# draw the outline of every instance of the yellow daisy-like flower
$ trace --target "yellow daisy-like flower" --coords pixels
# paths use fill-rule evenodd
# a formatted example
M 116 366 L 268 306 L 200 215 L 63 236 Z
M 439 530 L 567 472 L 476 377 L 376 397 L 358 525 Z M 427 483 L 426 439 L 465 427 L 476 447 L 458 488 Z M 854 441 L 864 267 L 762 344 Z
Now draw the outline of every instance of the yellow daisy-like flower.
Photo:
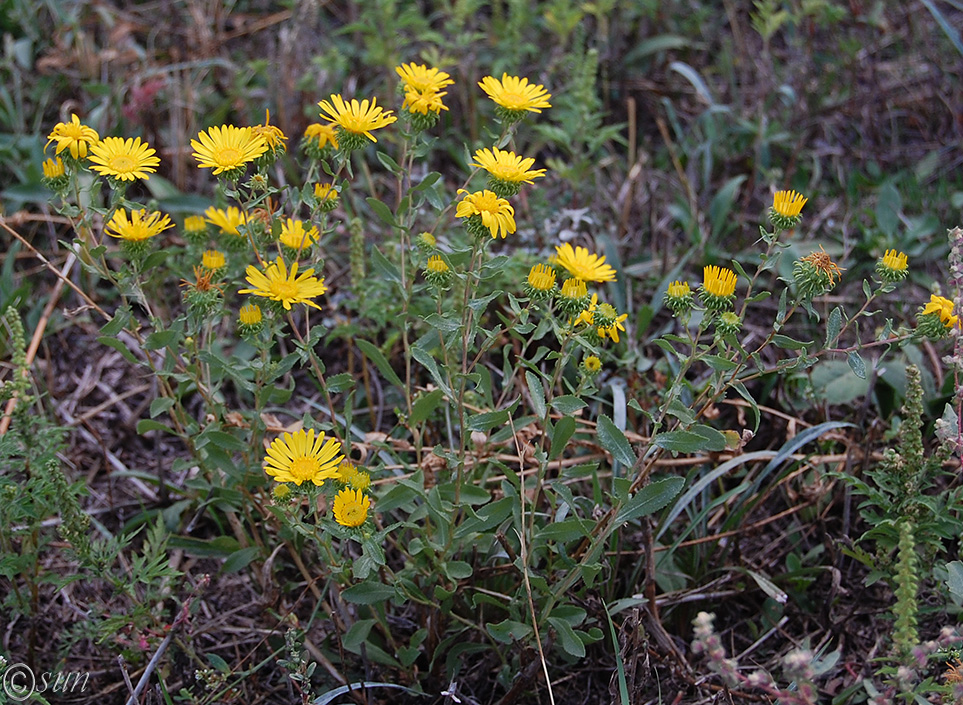
M 293 304 L 302 303 L 320 309 L 311 299 L 326 293 L 327 289 L 323 278 L 319 279 L 313 276 L 315 270 L 311 267 L 298 276 L 298 263 L 293 263 L 289 274 L 283 259 L 279 256 L 274 263 L 267 266 L 263 273 L 251 264 L 246 271 L 246 280 L 253 288 L 240 290 L 239 293 L 260 296 L 281 303 L 285 310 L 290 310 Z
M 601 371 L 602 365 L 601 361 L 596 355 L 589 355 L 584 358 L 580 366 L 584 374 L 591 377 L 597 374 Z
M 341 525 L 347 527 L 357 527 L 362 525 L 366 520 L 371 500 L 360 490 L 345 488 L 336 494 L 333 505 L 333 511 L 336 521 Z
M 433 286 L 441 290 L 449 288 L 453 277 L 450 267 L 440 255 L 435 255 L 428 258 L 424 272 L 425 279 Z
M 304 133 L 305 138 L 312 141 L 320 150 L 330 144 L 333 148 L 337 149 L 338 145 L 336 133 L 336 125 L 332 123 L 328 124 L 312 123 L 307 126 Z
M 808 200 L 800 194 L 794 191 L 788 191 L 785 190 L 774 193 L 773 210 L 778 214 L 785 217 L 791 218 L 799 215 L 803 207 Z
M 323 432 L 315 436 L 315 431 L 301 429 L 293 433 L 284 433 L 283 438 L 276 438 L 268 449 L 265 459 L 265 472 L 279 482 L 292 482 L 299 486 L 308 480 L 317 486 L 322 486 L 324 479 L 337 478 L 337 468 L 343 457 L 340 453 L 340 447 L 337 441 L 326 437 Z
M 436 68 L 412 63 L 399 65 L 395 70 L 403 82 L 405 86 L 419 92 L 436 92 L 449 85 L 455 84 L 449 74 Z
M 280 128 L 270 124 L 270 117 L 269 110 L 266 110 L 266 115 L 265 122 L 251 128 L 253 134 L 262 138 L 270 150 L 275 150 L 279 148 L 284 149 L 284 143 L 287 139 Z
M 521 112 L 528 111 L 540 114 L 542 108 L 551 108 L 548 100 L 551 96 L 542 85 L 530 84 L 527 78 L 521 78 L 503 73 L 501 81 L 491 76 L 486 76 L 478 84 L 487 95 L 498 105 L 511 112 Z
M 293 219 L 289 218 L 282 222 L 281 231 L 279 239 L 282 244 L 294 250 L 302 250 L 309 247 L 318 240 L 319 234 L 317 227 L 312 226 L 307 230 L 303 221 L 299 219 Z
M 348 460 L 344 460 L 338 467 L 338 480 L 343 484 L 362 491 L 366 490 L 371 485 L 370 475 L 366 472 L 360 469 Z
M 537 264 L 532 267 L 528 276 L 527 283 L 533 290 L 545 292 L 550 292 L 554 289 L 556 282 L 556 273 L 553 267 L 546 264 Z
M 228 234 L 240 237 L 242 234 L 239 230 L 239 226 L 246 225 L 247 221 L 245 214 L 237 207 L 231 206 L 226 209 L 220 209 L 213 207 L 208 208 L 205 212 L 208 221 L 218 227 L 222 233 Z
M 192 233 L 198 233 L 205 232 L 207 228 L 207 222 L 203 216 L 197 215 L 192 215 L 185 218 L 184 227 L 185 232 Z M 216 209 L 208 209 L 212 211 Z
M 939 315 L 940 319 L 948 330 L 957 326 L 958 316 L 954 314 L 954 303 L 950 300 L 944 297 L 933 294 L 930 300 L 921 311 L 921 315 L 925 315 L 935 313 Z
M 148 213 L 145 209 L 130 211 L 129 218 L 126 211 L 122 209 L 117 209 L 105 229 L 108 235 L 129 242 L 142 242 L 155 236 L 164 230 L 174 226 L 168 215 L 157 212 Z
M 393 124 L 397 119 L 390 110 L 386 111 L 376 104 L 376 98 L 372 98 L 370 102 L 366 99 L 360 101 L 353 99 L 347 104 L 340 94 L 331 94 L 330 101 L 322 100 L 318 104 L 322 111 L 322 116 L 327 117 L 337 124 L 342 131 L 338 136 L 339 141 L 345 149 L 350 147 L 345 144 L 345 134 L 366 137 L 373 142 L 378 142 L 371 131 Z M 359 148 L 360 144 L 354 140 L 350 140 L 357 144 L 354 149 Z
M 676 315 L 680 315 L 692 309 L 694 302 L 690 287 L 688 282 L 676 281 L 668 285 L 664 300 L 668 308 Z
M 772 206 L 769 211 L 770 222 L 776 230 L 788 230 L 797 226 L 801 220 L 801 211 L 808 199 L 793 191 L 780 191 L 775 193 Z
M 410 113 L 417 113 L 426 116 L 429 112 L 439 114 L 441 110 L 449 110 L 440 99 L 448 93 L 433 91 L 420 91 L 406 87 L 405 92 L 405 98 L 402 107 L 407 109 Z
M 570 316 L 578 315 L 586 309 L 589 304 L 589 300 L 586 283 L 582 280 L 577 278 L 571 278 L 564 281 L 556 298 L 558 309 L 561 313 Z
M 91 169 L 109 177 L 123 181 L 133 181 L 137 179 L 149 180 L 149 174 L 155 172 L 161 160 L 155 156 L 156 151 L 146 143 L 142 143 L 140 138 L 131 138 L 107 137 L 91 146 L 89 159 L 92 164 Z
M 882 257 L 877 261 L 876 272 L 882 281 L 891 283 L 895 283 L 904 280 L 908 273 L 908 261 L 905 253 L 892 249 L 886 251 Z
M 598 304 L 598 294 L 592 294 L 591 300 L 587 309 L 581 312 L 575 322 L 596 327 L 596 332 L 599 338 L 603 340 L 608 336 L 617 344 L 620 339 L 618 333 L 626 331 L 623 325 L 629 314 L 618 314 L 614 307 L 607 303 Z
M 57 141 L 56 154 L 58 155 L 66 149 L 70 154 L 76 161 L 87 157 L 89 146 L 99 141 L 99 136 L 96 130 L 81 123 L 77 115 L 72 114 L 70 123 L 58 123 L 49 134 L 45 149 L 52 142 Z
M 691 292 L 688 282 L 676 281 L 669 285 L 667 292 L 667 296 L 675 298 L 681 298 L 689 295 Z
M 616 271 L 609 265 L 605 264 L 605 257 L 593 254 L 583 247 L 573 247 L 568 242 L 556 247 L 556 263 L 565 269 L 573 276 L 584 281 L 601 282 L 616 281 Z
M 207 131 L 201 131 L 198 135 L 198 140 L 191 140 L 191 146 L 194 150 L 193 155 L 198 162 L 199 168 L 212 168 L 214 176 L 226 173 L 239 176 L 247 164 L 264 154 L 269 148 L 268 143 L 250 127 L 238 127 L 231 125 L 211 126 Z
M 704 272 L 703 289 L 708 293 L 714 296 L 721 297 L 728 297 L 734 294 L 737 279 L 737 275 L 733 271 L 713 265 L 704 267 Z
M 50 179 L 56 179 L 65 176 L 65 167 L 59 156 L 54 159 L 47 159 L 42 164 L 43 173 L 45 178 Z
M 244 325 L 251 326 L 259 324 L 262 322 L 262 312 L 259 306 L 255 304 L 246 304 L 239 309 L 239 322 Z
M 458 193 L 467 193 L 462 201 L 456 207 L 456 218 L 467 218 L 466 226 L 473 235 L 480 235 L 486 228 L 490 233 L 493 239 L 500 234 L 503 239 L 509 234 L 516 231 L 513 208 L 506 199 L 498 197 L 494 192 L 487 190 L 471 193 L 460 189 Z
M 426 269 L 431 272 L 437 272 L 441 273 L 448 272 L 450 268 L 440 255 L 436 255 L 428 258 L 426 265 Z
M 475 152 L 473 165 L 485 169 L 493 178 L 501 181 L 518 183 L 522 182 L 531 184 L 533 179 L 542 177 L 547 173 L 545 169 L 529 170 L 534 163 L 534 158 L 524 158 L 510 151 L 501 150 L 496 147 L 490 150 L 486 148 L 480 149 Z
M 314 186 L 314 195 L 317 200 L 322 201 L 334 200 L 338 198 L 338 190 L 331 184 L 316 183 Z
M 206 270 L 216 271 L 226 266 L 226 260 L 224 254 L 216 250 L 207 250 L 202 255 L 202 265 Z

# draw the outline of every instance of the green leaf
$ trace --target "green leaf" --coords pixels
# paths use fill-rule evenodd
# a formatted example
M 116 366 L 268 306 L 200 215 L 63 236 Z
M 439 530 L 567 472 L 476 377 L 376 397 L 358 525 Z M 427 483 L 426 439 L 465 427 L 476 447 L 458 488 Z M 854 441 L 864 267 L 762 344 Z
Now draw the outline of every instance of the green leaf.
M 416 193 L 429 189 L 443 176 L 438 172 L 430 172 L 416 185 L 411 190 Z
M 453 560 L 444 563 L 445 572 L 449 579 L 453 581 L 463 580 L 469 578 L 473 573 L 472 565 L 464 561 Z
M 142 435 L 149 431 L 156 430 L 174 434 L 173 430 L 164 424 L 150 419 L 141 419 L 137 422 L 136 429 L 138 434 Z
M 615 521 L 616 525 L 631 521 L 641 517 L 649 515 L 663 508 L 674 498 L 678 495 L 685 483 L 684 478 L 672 476 L 652 482 L 637 493 L 620 509 Z
M 490 412 L 485 412 L 469 416 L 466 422 L 467 430 L 484 432 L 490 430 L 495 427 L 504 425 L 509 420 L 509 413 L 508 408 Z
M 587 403 L 580 398 L 570 395 L 563 395 L 554 399 L 550 402 L 550 406 L 560 413 L 566 415 L 572 415 L 581 409 L 586 407 Z
M 125 306 L 117 309 L 112 319 L 102 327 L 100 332 L 104 336 L 115 337 L 126 325 L 130 317 L 130 311 Z
M 104 336 L 97 337 L 97 342 L 117 350 L 124 358 L 128 362 L 134 364 L 139 364 L 138 360 L 128 348 L 125 344 L 116 338 Z
M 349 373 L 342 373 L 325 379 L 326 385 L 331 392 L 338 393 L 348 390 L 354 387 L 355 383 L 355 379 L 353 375 Z
M 223 573 L 234 573 L 238 572 L 247 566 L 258 557 L 260 550 L 256 545 L 238 550 L 227 557 L 222 567 Z
M 442 375 L 435 360 L 430 353 L 419 347 L 416 346 L 411 348 L 412 357 L 427 369 L 436 385 L 452 400 L 455 395 Z M 399 387 L 401 385 L 399 380 Z
M 364 355 L 368 357 L 376 366 L 387 381 L 400 388 L 405 386 L 379 349 L 373 344 L 362 339 L 356 339 L 355 342 Z
M 955 603 L 959 605 L 963 602 L 963 562 L 958 560 L 944 564 L 947 571 L 947 577 L 945 583 Z
M 400 274 L 396 266 L 388 260 L 380 251 L 377 247 L 373 247 L 371 253 L 371 259 L 373 268 L 387 280 L 400 284 L 401 280 Z
M 729 215 L 738 193 L 739 189 L 748 176 L 743 174 L 729 179 L 717 192 L 710 203 L 709 212 L 712 235 L 718 235 L 722 233 L 722 225 Z
M 508 619 L 498 623 L 487 623 L 486 628 L 488 632 L 495 640 L 506 644 L 510 644 L 516 640 L 522 640 L 528 637 L 532 632 L 532 628 L 526 624 Z
M 761 418 L 758 404 L 748 391 L 743 383 L 739 381 L 735 381 L 731 385 L 749 404 L 753 414 L 754 421 L 753 434 L 757 433 L 759 428 Z
M 692 453 L 708 451 L 723 451 L 727 445 L 725 435 L 713 428 L 702 425 L 696 425 L 685 431 L 674 431 L 657 434 L 651 441 L 657 446 L 666 450 L 683 453 Z
M 367 197 L 366 201 L 381 221 L 391 226 L 396 226 L 397 222 L 394 215 L 387 205 L 373 197 Z
M 834 345 L 841 332 L 842 320 L 842 311 L 841 307 L 837 306 L 831 312 L 827 320 L 827 333 L 826 342 L 824 347 L 828 348 Z
M 706 355 L 702 358 L 706 363 L 706 364 L 714 370 L 723 372 L 732 370 L 737 368 L 739 366 L 734 362 L 718 355 Z
M 586 653 L 584 645 L 568 622 L 559 618 L 549 616 L 548 621 L 555 630 L 559 638 L 559 644 L 566 653 L 577 658 L 583 658 Z
M 545 418 L 547 411 L 544 388 L 540 377 L 532 371 L 526 370 L 525 375 L 531 397 L 533 409 L 536 415 L 540 418 Z
M 848 354 L 847 359 L 849 366 L 855 375 L 862 380 L 866 380 L 866 369 L 864 361 L 858 353 L 853 351 Z
M 865 396 L 868 391 L 868 382 L 854 375 L 848 364 L 840 360 L 822 360 L 812 368 L 811 375 L 813 391 L 816 397 L 831 405 L 846 404 Z
M 205 430 L 198 438 L 198 440 L 205 439 L 205 445 L 209 442 L 220 448 L 231 451 L 243 451 L 248 450 L 249 445 L 227 432 L 215 430 Z M 199 443 L 197 447 L 202 447 Z
M 151 418 L 155 418 L 161 414 L 169 410 L 174 404 L 175 400 L 169 397 L 160 397 L 153 400 L 150 405 L 149 414 Z
M 401 168 L 394 159 L 384 152 L 380 151 L 376 152 L 376 156 L 379 161 L 386 169 L 394 174 L 400 173 L 402 169 Z
M 564 416 L 554 426 L 551 436 L 551 444 L 549 454 L 549 460 L 554 459 L 560 455 L 566 447 L 568 442 L 574 433 L 576 428 L 576 424 L 575 419 L 569 416 Z
M 453 332 L 457 330 L 461 327 L 461 321 L 451 316 L 443 316 L 436 313 L 432 313 L 423 319 L 431 326 L 445 333 Z
M 899 215 L 901 207 L 901 196 L 891 180 L 881 186 L 877 198 L 876 215 L 877 225 L 888 240 L 894 239 L 900 224 Z
M 546 525 L 536 532 L 536 540 L 551 541 L 561 543 L 566 543 L 589 536 L 595 524 L 585 519 L 571 518 L 558 522 L 554 522 Z
M 414 426 L 421 423 L 426 420 L 431 413 L 438 407 L 443 397 L 443 392 L 438 388 L 419 397 L 412 405 L 412 411 L 408 421 L 409 426 Z
M 363 604 L 367 605 L 385 602 L 398 596 L 397 589 L 393 586 L 370 582 L 364 582 L 346 589 L 342 593 L 342 597 L 347 601 L 356 604 Z
M 637 457 L 623 432 L 606 415 L 602 414 L 598 416 L 597 429 L 597 436 L 602 447 L 612 455 L 614 460 L 628 467 L 632 467 L 636 463 Z
M 788 336 L 780 334 L 775 334 L 772 339 L 772 342 L 779 347 L 791 350 L 799 350 L 804 349 L 813 344 L 813 341 L 804 342 L 796 340 Z
M 367 642 L 371 629 L 376 623 L 376 619 L 362 619 L 356 621 L 343 636 L 342 643 L 345 649 L 352 653 L 360 653 L 362 645 Z

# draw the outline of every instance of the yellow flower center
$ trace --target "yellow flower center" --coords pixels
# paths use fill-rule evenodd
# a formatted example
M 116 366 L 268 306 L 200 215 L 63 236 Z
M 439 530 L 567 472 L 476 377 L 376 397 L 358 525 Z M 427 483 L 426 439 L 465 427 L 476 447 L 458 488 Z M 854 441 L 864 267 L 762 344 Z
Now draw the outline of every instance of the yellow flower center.
M 220 166 L 228 166 L 237 165 L 241 160 L 241 151 L 232 147 L 225 147 L 218 151 L 215 158 Z
M 499 199 L 497 195 L 492 192 L 484 192 L 476 197 L 474 201 L 476 209 L 479 211 L 487 211 L 497 215 L 500 211 L 499 205 L 498 203 Z
M 128 155 L 116 155 L 109 161 L 109 166 L 111 170 L 117 173 L 127 173 L 135 170 L 137 165 L 136 161 Z
M 80 124 L 68 123 L 70 124 L 62 124 L 60 131 L 60 136 L 78 140 L 85 139 L 84 126 Z
M 312 480 L 318 472 L 319 468 L 317 460 L 313 457 L 307 457 L 303 456 L 294 459 L 291 464 L 290 469 L 291 475 L 302 481 Z
M 297 298 L 298 288 L 294 282 L 287 280 L 282 280 L 280 281 L 271 281 L 270 286 L 270 290 L 272 294 L 282 300 L 292 300 Z
M 362 505 L 357 503 L 349 503 L 344 509 L 343 515 L 346 523 L 350 525 L 360 525 L 363 521 L 365 517 L 366 511 Z
M 504 106 L 510 109 L 519 109 L 527 103 L 527 98 L 521 93 L 509 91 L 505 91 L 499 96 Z

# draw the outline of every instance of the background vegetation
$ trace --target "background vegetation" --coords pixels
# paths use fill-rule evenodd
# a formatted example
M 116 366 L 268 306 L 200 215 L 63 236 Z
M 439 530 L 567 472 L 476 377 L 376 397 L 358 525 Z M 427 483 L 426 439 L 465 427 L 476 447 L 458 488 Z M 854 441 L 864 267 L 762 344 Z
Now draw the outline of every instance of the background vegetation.
M 24 321 L 24 341 L 44 322 L 28 390 L 33 399 L 20 430 L 31 443 L 0 445 L 0 614 L 0 655 L 38 667 L 92 671 L 96 703 L 128 701 L 123 675 L 153 674 L 141 702 L 549 702 L 546 673 L 556 702 L 672 703 L 782 701 L 815 682 L 819 702 L 859 703 L 881 692 L 915 702 L 954 702 L 952 693 L 934 694 L 952 654 L 930 661 L 911 649 L 956 623 L 963 598 L 959 457 L 939 464 L 934 426 L 956 389 L 948 342 L 915 341 L 876 364 L 877 350 L 865 354 L 865 378 L 839 355 L 784 375 L 764 374 L 750 386 L 756 407 L 734 394 L 714 405 L 706 423 L 741 435 L 738 448 L 665 456 L 659 476 L 685 478 L 683 493 L 650 513 L 631 517 L 574 585 L 554 578 L 580 559 L 583 525 L 577 522 L 540 535 L 532 575 L 544 631 L 534 640 L 520 572 L 511 569 L 510 512 L 513 428 L 482 424 L 479 457 L 494 464 L 469 504 L 492 548 L 466 540 L 445 564 L 379 533 L 387 567 L 420 576 L 397 592 L 350 592 L 369 549 L 344 541 L 338 564 L 273 513 L 267 478 L 231 474 L 231 465 L 260 463 L 221 435 L 224 483 L 201 478 L 188 445 L 154 426 L 159 385 L 126 346 L 108 347 L 91 303 L 114 312 L 119 293 L 86 270 L 73 275 L 90 302 L 63 287 L 15 232 L 60 270 L 75 234 L 41 182 L 44 146 L 52 126 L 76 113 L 103 135 L 140 135 L 159 151 L 161 170 L 127 194 L 182 219 L 214 204 L 213 183 L 191 158 L 190 140 L 210 124 L 260 124 L 266 112 L 291 140 L 291 152 L 272 173 L 279 183 L 301 184 L 295 145 L 323 99 L 338 91 L 397 107 L 395 65 L 410 61 L 438 66 L 454 78 L 426 169 L 442 173 L 439 192 L 451 199 L 492 128 L 490 104 L 475 84 L 485 75 L 524 75 L 552 91 L 552 109 L 520 130 L 518 149 L 549 172 L 514 203 L 520 226 L 493 287 L 518 290 L 535 258 L 566 239 L 604 254 L 620 274 L 605 295 L 629 320 L 578 418 L 570 464 L 555 475 L 553 517 L 564 503 L 583 520 L 599 520 L 620 488 L 619 442 L 603 439 L 607 422 L 640 448 L 679 368 L 657 341 L 676 325 L 661 299 L 670 280 L 697 280 L 704 264 L 759 261 L 759 230 L 776 189 L 796 189 L 810 198 L 777 274 L 791 279 L 792 260 L 822 246 L 844 270 L 839 286 L 813 304 L 821 319 L 798 317 L 784 333 L 796 340 L 823 340 L 833 307 L 859 308 L 877 257 L 890 247 L 908 253 L 910 277 L 863 326 L 911 320 L 936 284 L 949 297 L 946 229 L 959 225 L 963 199 L 963 8 L 955 0 L 896 3 L 821 0 L 689 2 L 466 1 L 39 3 L 0 2 L 0 182 L 2 189 L 0 312 L 14 306 Z M 433 522 L 452 498 L 430 496 L 430 478 L 407 495 L 394 468 L 402 397 L 389 381 L 404 365 L 397 302 L 375 259 L 392 232 L 359 195 L 345 201 L 323 246 L 328 287 L 323 323 L 332 333 L 316 351 L 330 376 L 364 377 L 363 393 L 344 395 L 363 434 L 354 447 L 382 466 L 375 492 L 383 528 L 423 510 Z M 283 378 L 289 417 L 264 422 L 275 434 L 295 419 L 326 414 L 304 370 Z M 354 174 L 366 194 L 394 204 L 396 178 L 371 157 Z M 778 302 L 766 299 L 749 310 L 742 336 L 762 341 L 771 329 Z M 727 678 L 720 646 L 744 668 L 771 673 L 781 693 Z M 4 380 L 14 379 L 22 346 L 9 319 L 0 338 Z M 368 284 L 352 284 L 352 232 L 363 235 Z M 434 405 L 425 413 L 426 449 L 440 441 L 445 420 Z M 926 448 L 903 476 L 885 451 Z M 501 370 L 514 341 L 506 334 L 481 365 Z M 154 281 L 158 301 L 180 302 L 174 269 L 168 281 Z M 541 407 L 521 380 L 516 420 Z M 395 685 L 346 694 L 337 687 L 361 681 Z M 203 421 L 201 401 L 184 393 L 178 402 Z M 800 670 L 784 659 L 802 648 L 813 654 Z M 413 391 L 426 395 L 436 379 L 420 372 Z M 711 379 L 707 369 L 689 381 L 694 390 Z M 896 670 L 922 660 L 913 679 Z M 240 434 L 225 416 L 223 434 Z M 915 537 L 900 522 L 913 515 Z

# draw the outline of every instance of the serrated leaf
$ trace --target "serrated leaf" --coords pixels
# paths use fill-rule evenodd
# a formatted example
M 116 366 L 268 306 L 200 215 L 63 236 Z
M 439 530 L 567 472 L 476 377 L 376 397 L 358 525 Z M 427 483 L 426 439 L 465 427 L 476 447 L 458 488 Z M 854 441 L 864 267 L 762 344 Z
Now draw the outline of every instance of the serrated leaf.
M 473 431 L 485 432 L 497 426 L 502 426 L 509 420 L 509 412 L 506 408 L 498 411 L 485 412 L 469 416 L 465 423 L 468 430 Z
M 349 373 L 342 373 L 325 379 L 326 386 L 332 393 L 340 393 L 354 387 L 355 383 L 355 379 L 353 375 Z
M 598 439 L 603 448 L 611 454 L 614 460 L 628 467 L 632 467 L 635 463 L 637 458 L 623 432 L 614 423 L 610 418 L 602 414 L 598 416 L 597 429 Z
M 734 362 L 718 355 L 707 355 L 702 358 L 709 367 L 716 371 L 730 371 L 737 368 L 739 366 Z
M 440 315 L 437 313 L 432 313 L 423 319 L 431 326 L 445 333 L 449 333 L 458 330 L 461 326 L 461 321 L 453 317 Z
M 805 349 L 813 344 L 813 341 L 806 342 L 797 340 L 785 335 L 779 334 L 775 334 L 772 339 L 773 344 L 785 349 L 794 350 L 800 350 Z

